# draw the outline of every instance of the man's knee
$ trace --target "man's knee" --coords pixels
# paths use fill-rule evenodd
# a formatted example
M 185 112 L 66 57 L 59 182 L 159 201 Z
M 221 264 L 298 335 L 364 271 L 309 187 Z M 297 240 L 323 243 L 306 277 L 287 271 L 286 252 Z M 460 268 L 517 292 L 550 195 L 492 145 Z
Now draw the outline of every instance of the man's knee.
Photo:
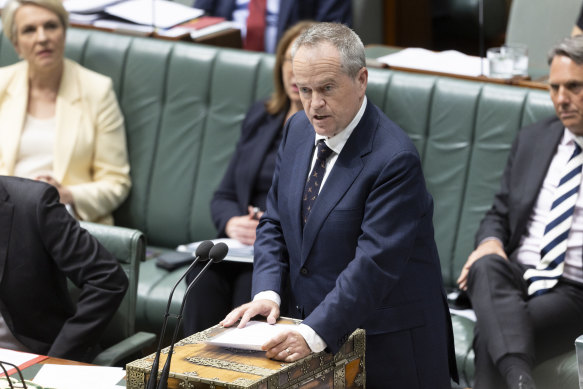
M 505 272 L 509 271 L 508 266 L 508 261 L 502 257 L 494 254 L 490 254 L 483 257 L 479 259 L 473 263 L 469 270 L 468 277 L 468 287 L 471 289 L 476 280 L 493 273 Z
M 499 271 L 497 270 L 505 269 L 508 262 L 507 260 L 500 256 L 495 254 L 490 254 L 480 258 L 474 262 L 470 268 L 469 274 L 476 273 L 488 272 L 494 270 Z

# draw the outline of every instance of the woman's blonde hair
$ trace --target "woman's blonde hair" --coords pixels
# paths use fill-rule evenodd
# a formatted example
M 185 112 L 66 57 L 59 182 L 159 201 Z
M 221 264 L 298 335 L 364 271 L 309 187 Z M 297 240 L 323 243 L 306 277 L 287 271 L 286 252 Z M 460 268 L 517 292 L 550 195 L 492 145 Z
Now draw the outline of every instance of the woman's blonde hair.
M 68 24 L 69 15 L 63 5 L 62 0 L 8 0 L 2 11 L 2 20 L 4 35 L 14 44 L 16 43 L 17 35 L 17 27 L 14 21 L 14 16 L 17 10 L 24 5 L 35 5 L 46 9 L 56 14 L 59 18 L 66 32 Z
M 277 46 L 275 56 L 276 56 L 274 68 L 274 90 L 270 98 L 266 103 L 266 109 L 268 113 L 274 115 L 282 111 L 289 106 L 290 102 L 283 83 L 282 70 L 283 64 L 286 60 L 285 55 L 288 48 L 300 34 L 315 23 L 312 21 L 301 21 L 291 27 L 284 33 Z

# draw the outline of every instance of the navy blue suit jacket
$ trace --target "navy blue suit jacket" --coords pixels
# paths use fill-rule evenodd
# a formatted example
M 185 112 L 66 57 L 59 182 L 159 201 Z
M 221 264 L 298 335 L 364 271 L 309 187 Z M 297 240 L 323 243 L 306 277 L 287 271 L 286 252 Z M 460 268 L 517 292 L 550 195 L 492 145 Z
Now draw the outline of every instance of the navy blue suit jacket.
M 250 201 L 256 181 L 266 154 L 269 150 L 274 140 L 282 130 L 286 112 L 282 112 L 276 115 L 269 114 L 265 108 L 265 101 L 254 103 L 248 112 L 242 124 L 242 133 L 228 167 L 222 180 L 211 201 L 211 214 L 216 228 L 220 237 L 225 237 L 225 228 L 227 221 L 233 217 L 247 214 Z
M 308 19 L 323 22 L 339 22 L 351 26 L 352 20 L 351 1 L 345 0 L 281 0 L 280 4 L 277 39 L 278 41 L 286 30 L 297 22 Z M 193 7 L 203 9 L 208 15 L 224 17 L 228 20 L 232 20 L 232 14 L 236 6 L 236 0 L 196 0 Z
M 291 282 L 292 307 L 296 307 L 296 313 L 326 341 L 329 351 L 336 352 L 355 328 L 365 328 L 368 338 L 374 337 L 400 346 L 371 353 L 367 340 L 367 371 L 370 360 L 399 375 L 404 371 L 419 371 L 419 377 L 401 377 L 381 383 L 367 382 L 372 387 L 409 387 L 444 388 L 450 385 L 449 375 L 456 376 L 451 324 L 443 287 L 439 259 L 434 240 L 432 223 L 433 201 L 426 189 L 418 153 L 407 135 L 369 101 L 364 115 L 345 145 L 320 193 L 304 228 L 301 223 L 301 200 L 314 146 L 314 130 L 303 112 L 294 115 L 286 125 L 265 213 L 258 226 L 254 263 L 253 294 L 270 289 L 280 294 L 288 274 Z M 410 344 L 413 338 L 411 349 L 403 349 L 403 344 Z M 403 343 L 392 339 L 407 339 Z

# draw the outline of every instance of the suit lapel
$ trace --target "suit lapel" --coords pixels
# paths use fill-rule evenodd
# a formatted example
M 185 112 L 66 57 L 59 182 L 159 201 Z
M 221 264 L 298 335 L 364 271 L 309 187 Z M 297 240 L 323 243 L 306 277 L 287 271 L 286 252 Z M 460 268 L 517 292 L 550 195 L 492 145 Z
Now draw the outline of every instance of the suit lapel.
M 8 245 L 12 228 L 13 210 L 13 205 L 9 201 L 9 197 L 2 183 L 0 181 L 0 282 L 2 282 L 8 251 Z
M 531 135 L 532 145 L 532 151 L 529 155 L 529 171 L 524 173 L 526 176 L 525 184 L 518 188 L 521 194 L 520 197 L 526 199 L 523 203 L 525 208 L 519 213 L 520 218 L 517 222 L 515 238 L 515 244 L 518 245 L 520 237 L 522 237 L 531 213 L 553 158 L 556 152 L 558 144 L 563 136 L 564 128 L 563 124 L 558 119 L 552 123 L 550 127 L 541 127 L 538 132 Z
M 4 162 L 5 166 L 0 166 L 0 172 L 4 174 L 10 175 L 14 174 L 14 169 L 18 153 L 20 148 L 19 146 L 25 120 L 28 96 L 28 82 L 27 78 L 28 72 L 28 67 L 25 62 L 15 71 L 13 79 L 6 86 L 6 95 L 0 113 L 0 123 L 9 123 L 9 125 L 4 126 L 0 129 L 1 149 L 2 156 L 0 160 Z
M 285 168 L 291 170 L 289 177 L 289 182 L 284 184 L 283 187 L 280 182 L 280 188 L 284 187 L 289 190 L 289 199 L 290 203 L 286 207 L 289 211 L 291 227 L 294 234 L 294 239 L 300 248 L 302 244 L 302 227 L 301 216 L 303 192 L 311 162 L 314 147 L 315 133 L 311 125 L 305 117 L 307 125 L 303 128 L 289 128 L 289 131 L 300 132 L 302 134 L 295 138 L 300 140 L 291 151 L 291 155 L 295 155 L 292 166 L 286 166 Z
M 77 75 L 72 63 L 65 59 L 65 64 L 61 84 L 57 98 L 56 115 L 56 124 L 55 147 L 59 147 L 54 153 L 54 177 L 57 181 L 62 182 L 66 172 L 67 172 L 76 141 L 77 137 L 80 132 L 82 113 L 80 105 L 81 101 L 81 97 Z
M 344 146 L 317 199 L 303 231 L 302 253 L 301 257 L 302 265 L 304 264 L 319 232 L 328 216 L 347 192 L 365 166 L 362 158 L 372 150 L 372 143 L 377 126 L 378 118 L 372 103 L 368 102 L 364 115 Z

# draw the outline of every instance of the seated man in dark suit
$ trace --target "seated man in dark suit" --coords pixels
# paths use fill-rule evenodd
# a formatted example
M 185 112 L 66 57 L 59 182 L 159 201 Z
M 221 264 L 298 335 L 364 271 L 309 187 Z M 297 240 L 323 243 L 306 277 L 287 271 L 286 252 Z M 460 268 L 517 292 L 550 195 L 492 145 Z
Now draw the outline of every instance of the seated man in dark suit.
M 450 377 L 457 377 L 451 323 L 443 287 L 432 222 L 433 201 L 425 186 L 419 155 L 408 136 L 378 108 L 365 98 L 368 76 L 363 45 L 359 37 L 347 27 L 337 23 L 317 23 L 299 36 L 292 49 L 292 67 L 304 109 L 286 121 L 265 213 L 260 220 L 256 236 L 252 289 L 253 301 L 234 310 L 220 323 L 228 327 L 241 318 L 240 326 L 259 313 L 272 324 L 279 315 L 282 293 L 289 277 L 289 306 L 294 316 L 303 320 L 298 329 L 274 338 L 263 345 L 267 357 L 292 362 L 313 352 L 328 351 L 336 353 L 356 328 L 366 329 L 366 386 L 370 389 L 401 388 L 450 389 Z
M 86 362 L 90 362 L 98 351 L 96 346 L 100 336 L 123 298 L 128 285 L 127 277 L 114 257 L 108 252 L 69 214 L 64 205 L 60 203 L 57 189 L 50 184 L 14 177 L 0 176 L 0 347 Z M 70 299 L 67 286 L 67 278 L 81 289 L 76 306 Z
M 514 143 L 505 169 L 500 190 L 481 224 L 476 236 L 476 248 L 469 257 L 458 280 L 461 289 L 467 290 L 477 317 L 477 322 L 474 346 L 476 365 L 475 389 L 492 388 L 531 389 L 535 387 L 531 371 L 534 365 L 573 348 L 574 339 L 583 332 L 583 196 L 581 192 L 581 173 L 583 137 L 583 36 L 566 39 L 555 47 L 549 55 L 550 71 L 550 93 L 557 115 L 522 129 Z

